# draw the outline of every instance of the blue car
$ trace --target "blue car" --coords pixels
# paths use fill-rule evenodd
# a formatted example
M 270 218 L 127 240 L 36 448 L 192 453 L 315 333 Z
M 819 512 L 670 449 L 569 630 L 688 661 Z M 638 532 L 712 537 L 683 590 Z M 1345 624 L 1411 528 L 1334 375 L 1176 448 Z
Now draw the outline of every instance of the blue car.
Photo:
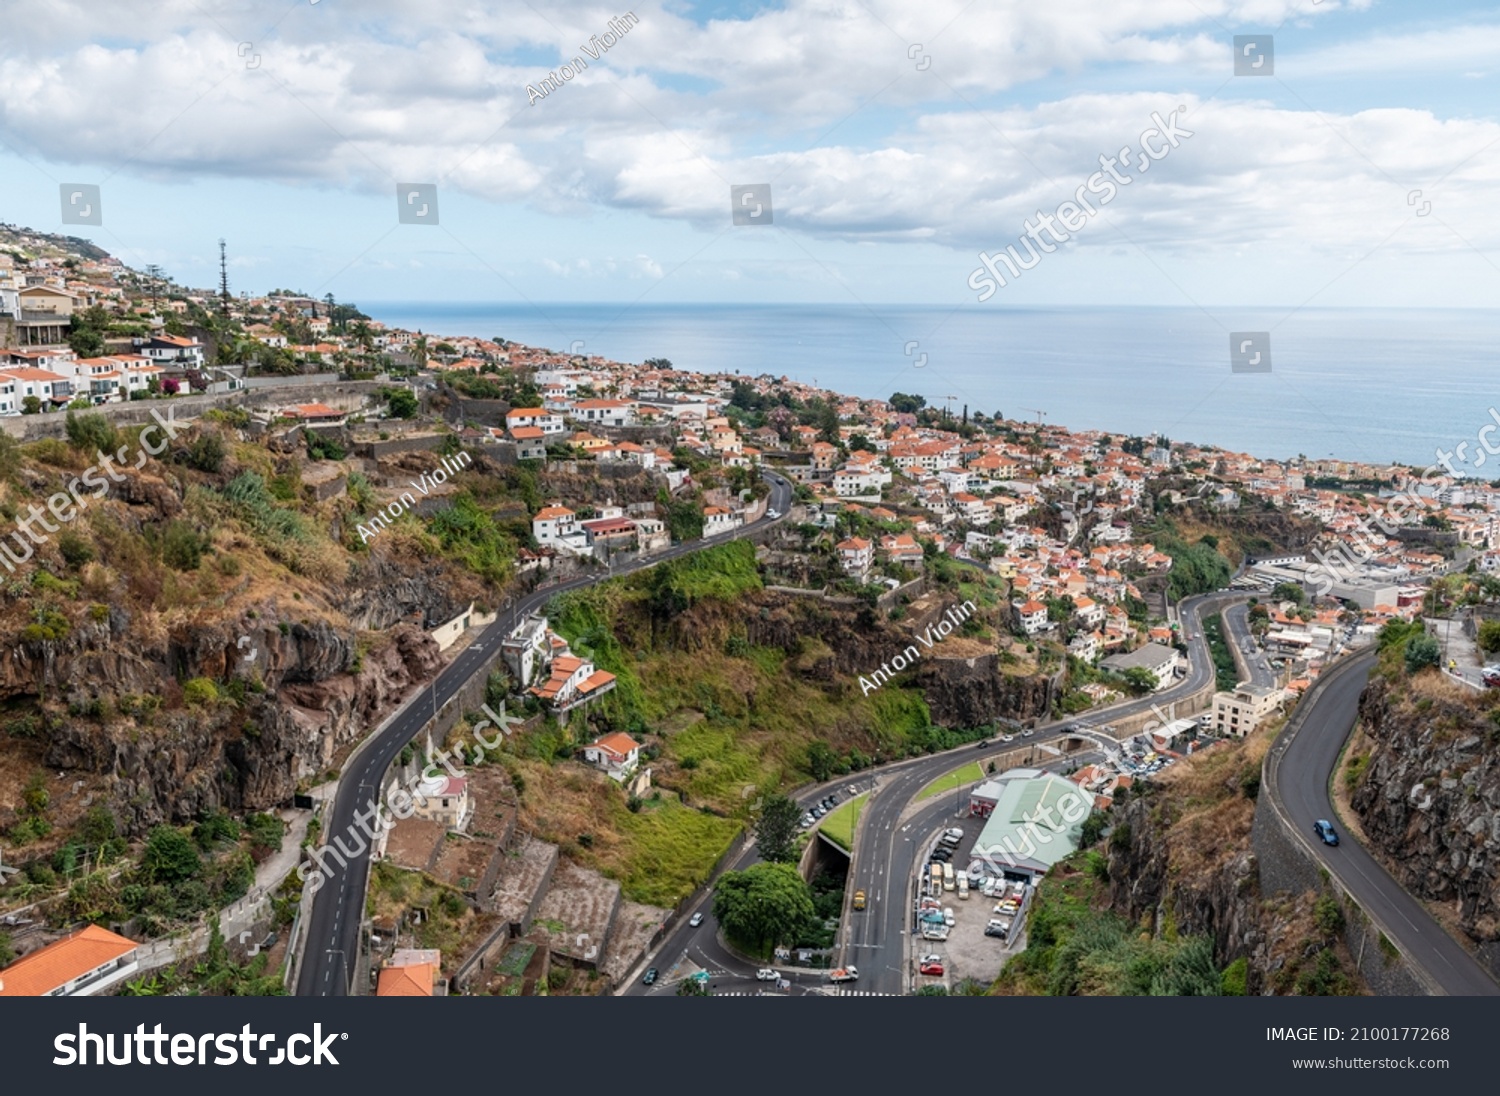
M 1314 822 L 1313 829 L 1316 836 L 1326 845 L 1336 847 L 1339 843 L 1339 836 L 1330 821 L 1320 819 Z

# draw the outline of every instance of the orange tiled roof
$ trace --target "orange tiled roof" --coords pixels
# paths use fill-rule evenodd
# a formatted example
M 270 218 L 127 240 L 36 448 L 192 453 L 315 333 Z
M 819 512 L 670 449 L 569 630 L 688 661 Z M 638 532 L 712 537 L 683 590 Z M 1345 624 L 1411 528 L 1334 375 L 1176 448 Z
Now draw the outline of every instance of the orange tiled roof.
M 138 946 L 135 942 L 95 925 L 90 926 L 26 956 L 0 972 L 0 997 L 42 996 L 107 963 L 133 952 Z
M 377 988 L 377 996 L 433 996 L 432 986 L 436 972 L 432 965 L 424 963 L 398 967 L 389 967 L 380 971 Z

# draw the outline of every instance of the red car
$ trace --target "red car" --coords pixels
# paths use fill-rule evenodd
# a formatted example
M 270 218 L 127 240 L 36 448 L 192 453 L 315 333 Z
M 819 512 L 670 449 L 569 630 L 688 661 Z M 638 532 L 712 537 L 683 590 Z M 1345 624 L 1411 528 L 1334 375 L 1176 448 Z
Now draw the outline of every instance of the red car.
M 919 968 L 920 974 L 928 976 L 940 976 L 944 974 L 944 969 L 941 963 L 933 962 L 927 962 L 921 964 Z

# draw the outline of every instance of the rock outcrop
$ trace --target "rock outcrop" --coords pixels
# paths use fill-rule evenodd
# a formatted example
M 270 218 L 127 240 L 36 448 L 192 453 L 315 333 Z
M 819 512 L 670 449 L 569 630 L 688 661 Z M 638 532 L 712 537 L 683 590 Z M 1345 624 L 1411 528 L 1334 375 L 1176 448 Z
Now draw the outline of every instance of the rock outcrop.
M 1419 897 L 1456 907 L 1459 924 L 1476 942 L 1489 945 L 1500 939 L 1500 731 L 1492 717 L 1499 709 L 1484 710 L 1480 697 L 1459 695 L 1449 687 L 1394 686 L 1379 674 L 1373 676 L 1360 701 L 1360 727 L 1371 748 L 1360 779 L 1350 799 L 1366 834 L 1402 885 Z

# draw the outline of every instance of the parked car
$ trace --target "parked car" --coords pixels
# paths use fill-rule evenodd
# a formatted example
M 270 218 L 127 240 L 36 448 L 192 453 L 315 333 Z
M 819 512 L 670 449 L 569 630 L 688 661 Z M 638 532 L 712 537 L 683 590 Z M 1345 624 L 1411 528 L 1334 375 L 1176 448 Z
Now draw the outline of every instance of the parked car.
M 944 922 L 947 926 L 952 927 L 956 924 L 955 914 L 951 907 L 946 907 L 943 911 Z
M 942 976 L 944 972 L 943 966 L 937 962 L 924 962 L 919 967 L 919 973 L 925 976 Z
M 961 839 L 964 835 L 964 830 L 958 827 L 954 827 L 945 831 L 946 835 Z
M 1339 842 L 1339 837 L 1334 827 L 1329 821 L 1321 819 L 1313 822 L 1313 830 L 1316 836 L 1327 846 L 1337 846 Z
M 1489 688 L 1500 687 L 1500 666 L 1491 665 L 1483 668 L 1481 672 L 1482 681 L 1485 686 Z
M 757 980 L 762 981 L 780 981 L 780 976 L 776 970 L 769 968 L 762 968 L 757 971 L 756 976 Z
M 701 925 L 704 919 L 703 913 L 700 912 L 693 914 L 689 921 L 690 927 L 697 927 Z
M 658 968 L 652 967 L 645 972 L 643 980 L 643 984 L 648 985 L 652 985 L 657 981 L 659 974 Z
M 932 963 L 941 963 L 942 957 L 936 953 L 930 953 L 925 955 L 920 956 L 918 960 L 919 964 Z
M 1009 929 L 1009 922 L 999 919 L 991 919 L 987 925 L 984 934 L 987 936 L 1003 939 L 1007 938 Z

